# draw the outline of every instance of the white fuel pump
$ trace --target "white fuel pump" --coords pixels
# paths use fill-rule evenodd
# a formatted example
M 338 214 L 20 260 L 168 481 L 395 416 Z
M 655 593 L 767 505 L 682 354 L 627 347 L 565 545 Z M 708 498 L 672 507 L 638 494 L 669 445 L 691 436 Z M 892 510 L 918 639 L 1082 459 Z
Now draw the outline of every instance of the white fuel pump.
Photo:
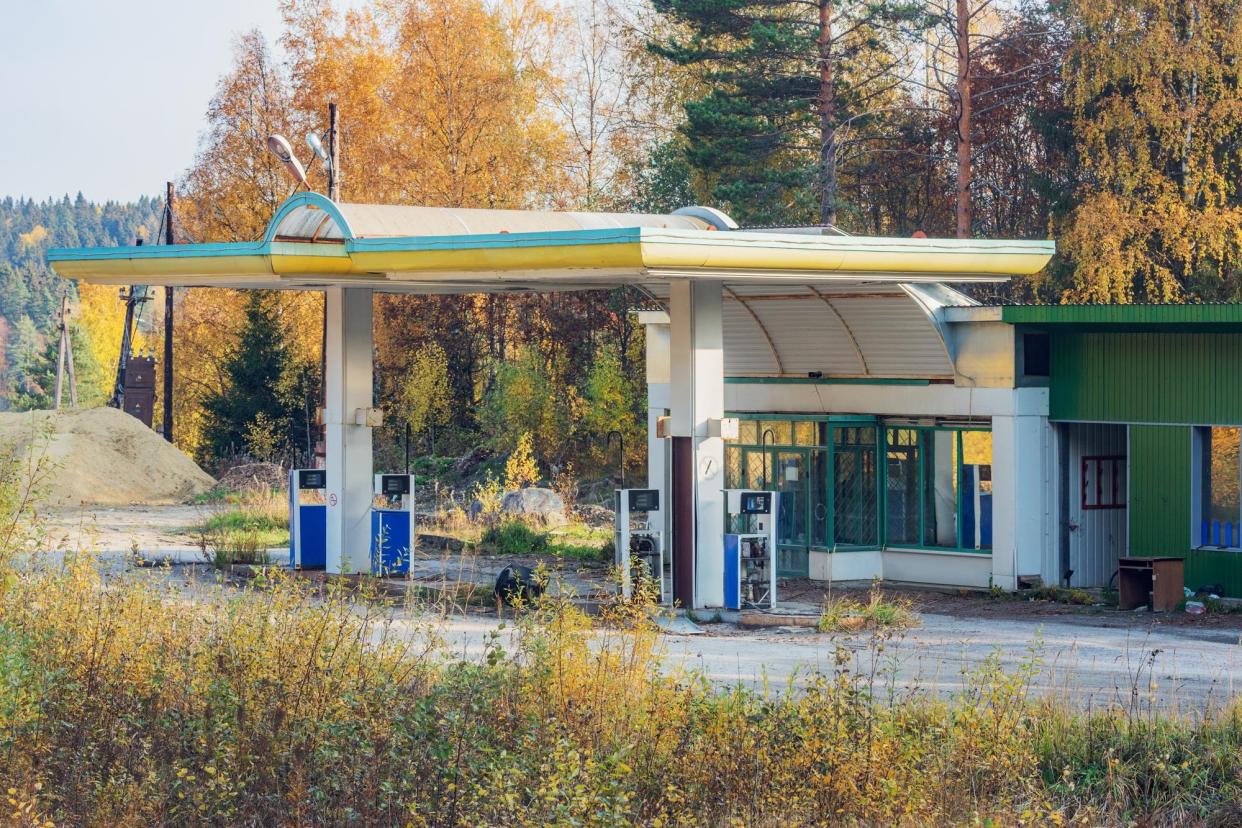
M 323 569 L 326 565 L 326 544 L 327 536 L 326 505 L 323 492 L 326 487 L 326 472 L 322 469 L 292 469 L 289 474 L 290 567 L 294 569 Z
M 621 592 L 626 599 L 632 597 L 637 582 L 642 578 L 658 587 L 659 602 L 664 603 L 670 593 L 665 587 L 663 544 L 662 534 L 653 522 L 651 514 L 660 510 L 660 493 L 658 489 L 617 489 L 615 493 L 615 549 L 614 562 L 621 574 Z
M 772 608 L 776 602 L 776 565 L 778 492 L 726 490 L 727 530 L 724 536 L 724 604 L 727 609 Z
M 413 476 L 408 474 L 376 474 L 374 478 L 374 491 L 371 515 L 371 567 L 373 575 L 383 577 L 408 574 L 411 554 L 414 547 L 414 515 Z

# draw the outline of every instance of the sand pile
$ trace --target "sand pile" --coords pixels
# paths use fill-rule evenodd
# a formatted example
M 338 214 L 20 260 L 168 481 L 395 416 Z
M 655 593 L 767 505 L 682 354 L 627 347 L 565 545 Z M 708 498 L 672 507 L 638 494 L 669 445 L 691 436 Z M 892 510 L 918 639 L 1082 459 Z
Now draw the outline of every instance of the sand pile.
M 50 505 L 112 505 L 180 503 L 211 488 L 215 481 L 189 458 L 135 418 L 116 409 L 100 408 L 75 411 L 39 411 L 0 414 L 0 444 L 6 452 L 16 449 L 21 457 L 45 458 L 46 474 L 37 485 L 42 503 Z

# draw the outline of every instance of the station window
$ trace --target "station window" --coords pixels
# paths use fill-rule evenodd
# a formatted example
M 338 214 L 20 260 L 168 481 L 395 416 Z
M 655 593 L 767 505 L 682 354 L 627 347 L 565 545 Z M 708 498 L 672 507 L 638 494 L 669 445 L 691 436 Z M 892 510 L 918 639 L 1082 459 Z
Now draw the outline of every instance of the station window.
M 892 428 L 887 431 L 885 451 L 886 467 L 885 505 L 886 545 L 970 550 L 991 548 L 991 433 L 940 428 Z
M 1086 456 L 1081 459 L 1081 508 L 1085 510 L 1097 510 L 1124 509 L 1126 505 L 1126 457 L 1111 455 L 1109 456 Z
M 1195 429 L 1195 499 L 1197 524 L 1194 528 L 1196 546 L 1235 549 L 1242 547 L 1242 462 L 1240 455 L 1240 437 L 1242 430 L 1237 427 L 1204 427 Z
M 1023 375 L 1030 377 L 1048 377 L 1050 373 L 1050 359 L 1051 355 L 1050 340 L 1048 333 L 1033 332 L 1022 334 L 1022 353 Z

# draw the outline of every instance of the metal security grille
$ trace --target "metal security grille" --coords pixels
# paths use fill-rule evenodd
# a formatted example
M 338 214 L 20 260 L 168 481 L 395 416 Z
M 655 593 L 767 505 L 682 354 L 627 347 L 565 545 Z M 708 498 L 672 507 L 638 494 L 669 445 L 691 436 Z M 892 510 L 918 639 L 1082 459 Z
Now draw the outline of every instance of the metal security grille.
M 834 429 L 834 472 L 833 476 L 834 524 L 833 531 L 835 544 L 847 546 L 875 546 L 878 539 L 878 478 L 876 432 L 875 427 L 847 427 Z

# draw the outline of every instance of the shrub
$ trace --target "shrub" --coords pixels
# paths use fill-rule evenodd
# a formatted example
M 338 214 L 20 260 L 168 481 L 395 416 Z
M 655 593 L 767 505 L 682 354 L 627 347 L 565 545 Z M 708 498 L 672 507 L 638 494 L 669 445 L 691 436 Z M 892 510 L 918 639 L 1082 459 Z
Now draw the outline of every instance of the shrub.
M 506 490 L 513 490 L 535 485 L 540 479 L 538 465 L 533 455 L 532 438 L 530 432 L 523 432 L 518 439 L 517 444 L 506 463 L 504 485 Z
M 549 538 L 548 533 L 536 530 L 519 520 L 510 520 L 498 525 L 490 527 L 484 532 L 480 544 L 490 550 L 503 555 L 527 555 L 547 552 L 549 548 Z

